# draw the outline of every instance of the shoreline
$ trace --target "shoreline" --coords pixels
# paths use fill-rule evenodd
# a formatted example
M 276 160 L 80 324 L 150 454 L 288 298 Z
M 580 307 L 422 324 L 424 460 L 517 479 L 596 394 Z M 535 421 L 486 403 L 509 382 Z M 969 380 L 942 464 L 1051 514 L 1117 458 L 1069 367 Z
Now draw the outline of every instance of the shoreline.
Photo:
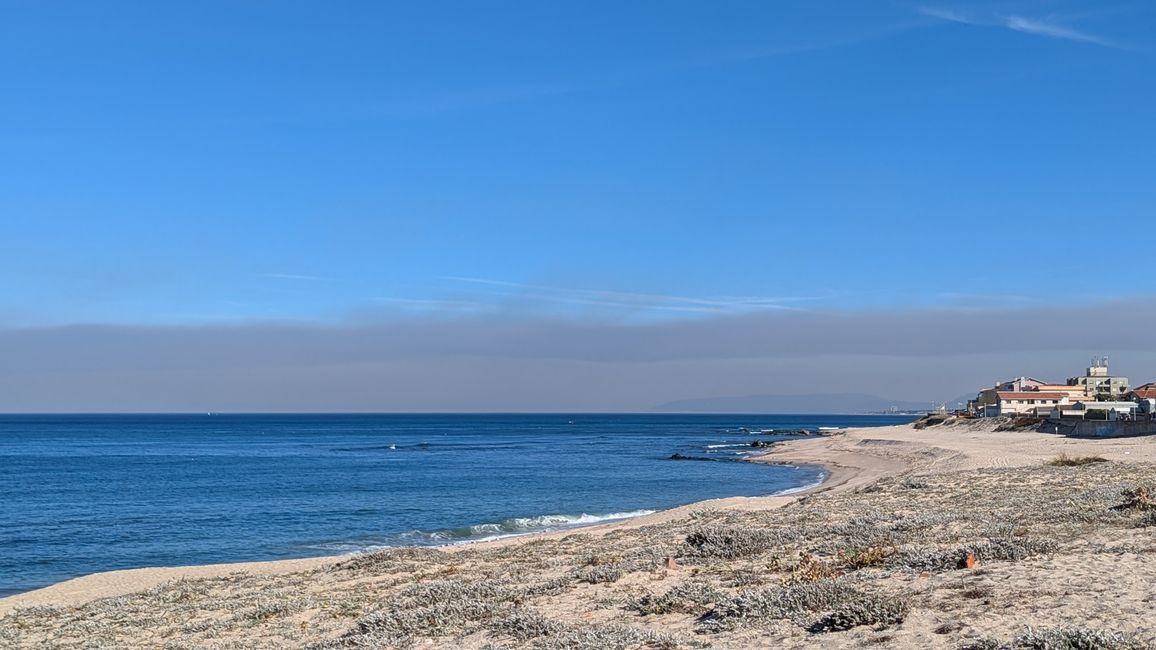
M 1031 431 L 997 432 L 982 429 L 985 422 L 962 427 L 917 429 L 907 425 L 844 429 L 829 435 L 785 441 L 752 458 L 748 462 L 821 467 L 826 474 L 821 482 L 788 494 L 751 497 L 737 496 L 704 500 L 633 518 L 573 528 L 520 534 L 502 538 L 428 547 L 451 554 L 472 550 L 495 549 L 547 540 L 558 540 L 577 533 L 604 536 L 615 531 L 632 530 L 685 518 L 698 511 L 713 510 L 743 512 L 777 509 L 819 494 L 834 494 L 856 490 L 884 477 L 908 474 L 932 474 L 961 470 L 1036 465 L 1058 454 L 1094 453 L 1114 461 L 1135 462 L 1156 462 L 1156 445 L 1148 438 L 1124 438 L 1097 440 L 1073 439 Z M 115 570 L 82 576 L 0 599 L 0 617 L 20 608 L 43 605 L 70 606 L 146 590 L 173 580 L 221 577 L 239 573 L 281 575 L 318 569 L 360 555 L 355 553 L 280 560 Z
M 102 571 L 72 578 L 34 589 L 0 598 L 0 617 L 20 608 L 60 603 L 76 604 L 120 596 L 154 587 L 173 580 L 219 577 L 241 572 L 279 575 L 316 569 L 381 549 L 309 557 L 191 565 L 146 567 Z M 552 530 L 533 531 L 426 546 L 417 544 L 413 548 L 429 548 L 451 553 L 467 549 L 494 548 L 508 545 L 555 539 L 578 533 L 606 534 L 610 532 L 666 522 L 703 509 L 753 509 L 778 508 L 809 495 L 843 488 L 863 474 L 863 469 L 819 456 L 805 461 L 782 455 L 777 446 L 746 458 L 743 462 L 793 467 L 812 466 L 820 468 L 823 476 L 819 481 L 768 495 L 720 497 L 702 500 L 637 516 Z M 821 436 L 784 441 L 780 445 L 824 439 L 853 429 L 838 429 Z M 874 480 L 880 476 L 873 473 L 866 480 Z M 881 429 L 890 427 L 866 427 L 862 430 Z

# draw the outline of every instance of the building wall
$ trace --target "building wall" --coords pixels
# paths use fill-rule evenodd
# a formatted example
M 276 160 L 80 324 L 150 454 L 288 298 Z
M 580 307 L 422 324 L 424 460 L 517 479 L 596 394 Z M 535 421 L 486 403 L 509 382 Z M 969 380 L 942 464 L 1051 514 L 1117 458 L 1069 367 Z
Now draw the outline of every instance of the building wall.
M 999 415 L 1023 414 L 1032 415 L 1037 414 L 1037 410 L 1045 406 L 1049 411 L 1063 401 L 1051 398 L 1050 399 L 1023 399 L 1001 400 L 999 403 Z
M 1041 431 L 1079 437 L 1121 437 L 1151 435 L 1156 435 L 1156 422 L 1140 421 L 1125 422 L 1115 421 L 1088 421 L 1079 420 L 1057 423 L 1049 422 L 1044 424 L 1040 429 Z

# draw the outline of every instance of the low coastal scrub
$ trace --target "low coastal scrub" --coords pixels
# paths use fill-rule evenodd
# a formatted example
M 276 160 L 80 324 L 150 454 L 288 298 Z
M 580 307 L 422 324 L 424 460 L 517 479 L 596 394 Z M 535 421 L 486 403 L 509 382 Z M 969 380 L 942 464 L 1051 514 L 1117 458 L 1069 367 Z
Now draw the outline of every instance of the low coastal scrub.
M 1087 628 L 1073 628 L 1060 627 L 1049 629 L 1029 629 L 1015 639 L 1014 647 L 1018 649 L 1035 650 L 1070 649 L 1075 650 L 1147 650 L 1153 647 L 1149 644 L 1142 642 L 1132 636 L 1119 632 Z
M 720 602 L 709 612 L 700 619 L 699 626 L 702 631 L 716 633 L 740 627 L 761 625 L 783 619 L 791 620 L 802 625 L 811 614 L 829 610 L 863 597 L 862 593 L 842 579 L 825 579 L 818 581 L 744 592 Z
M 446 579 L 414 585 L 397 594 L 391 607 L 374 611 L 358 620 L 350 630 L 339 639 L 336 647 L 374 647 L 382 645 L 409 645 L 415 638 L 460 635 L 478 625 L 485 625 L 508 616 L 513 602 L 520 599 L 522 592 L 508 581 L 496 580 L 469 581 L 461 579 Z
M 699 529 L 686 536 L 686 556 L 722 559 L 734 559 L 759 555 L 775 549 L 784 543 L 784 536 L 781 532 L 769 529 L 733 526 L 707 526 Z
M 843 566 L 850 570 L 856 570 L 864 568 L 884 566 L 889 559 L 899 553 L 894 546 L 877 545 L 850 549 L 850 550 L 840 554 L 840 559 Z
M 1034 628 L 1030 627 L 1009 643 L 1003 643 L 996 639 L 986 638 L 963 645 L 959 650 L 1152 650 L 1154 646 L 1131 635 L 1119 632 L 1081 627 L 1059 627 L 1047 629 Z
M 622 568 L 616 565 L 603 565 L 591 567 L 580 573 L 579 580 L 586 583 L 593 584 L 613 583 L 618 581 L 624 574 Z
M 909 610 L 909 604 L 905 599 L 872 594 L 868 594 L 853 599 L 837 607 L 834 611 L 820 619 L 809 628 L 811 632 L 820 633 L 849 630 L 855 627 L 898 624 L 904 621 Z
M 1046 418 L 1034 416 L 1019 416 L 1008 416 L 1006 421 L 994 427 L 996 432 L 1011 431 L 1018 431 L 1030 429 L 1034 429 L 1042 424 Z
M 362 572 L 375 574 L 392 573 L 404 571 L 415 562 L 430 563 L 439 563 L 449 559 L 448 553 L 427 547 L 408 547 L 356 554 L 347 560 L 332 565 L 332 570 L 337 571 Z
M 673 613 L 701 614 L 708 610 L 710 605 L 716 603 L 723 597 L 723 593 L 709 584 L 701 582 L 688 582 L 679 585 L 659 595 L 651 594 L 646 595 L 630 603 L 629 607 L 642 615 L 661 615 Z
M 655 650 L 674 650 L 678 648 L 697 647 L 707 647 L 705 643 L 684 639 L 660 632 L 619 624 L 612 623 L 590 626 L 578 626 L 566 627 L 550 636 L 539 639 L 532 645 L 535 650 L 625 650 L 629 648 L 647 648 Z
M 800 555 L 797 562 L 790 568 L 790 572 L 785 582 L 789 584 L 794 584 L 812 582 L 840 575 L 840 570 L 828 562 L 808 552 L 803 551 Z
M 1070 456 L 1062 453 L 1045 462 L 1045 465 L 1067 467 L 1088 465 L 1091 464 L 1109 462 L 1105 458 L 1097 456 Z
M 898 554 L 890 561 L 890 566 L 907 569 L 936 572 L 969 568 L 969 563 L 976 563 L 996 561 L 1019 561 L 1035 556 L 1054 552 L 1059 546 L 1055 540 L 1043 538 L 1017 537 L 993 538 L 982 542 L 970 544 L 949 550 L 912 549 Z
M 530 609 L 518 609 L 490 624 L 489 629 L 497 635 L 509 637 L 523 642 L 538 638 L 556 635 L 562 632 L 565 627 L 558 622 L 550 619 L 538 611 Z
M 1156 499 L 1154 499 L 1151 489 L 1146 485 L 1140 485 L 1133 488 L 1124 489 L 1121 494 L 1125 501 L 1114 508 L 1117 510 L 1156 510 Z

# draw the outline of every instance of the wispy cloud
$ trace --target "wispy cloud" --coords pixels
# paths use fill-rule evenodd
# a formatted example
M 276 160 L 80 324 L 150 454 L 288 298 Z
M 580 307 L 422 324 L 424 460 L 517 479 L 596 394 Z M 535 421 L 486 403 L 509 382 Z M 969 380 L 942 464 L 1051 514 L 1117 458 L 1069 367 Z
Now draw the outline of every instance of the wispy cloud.
M 917 11 L 923 15 L 941 20 L 966 24 L 978 24 L 975 20 L 968 15 L 956 10 L 948 8 L 927 6 L 920 6 Z
M 1044 20 L 1026 18 L 1021 16 L 1011 15 L 1003 18 L 1003 25 L 1011 30 L 1054 38 L 1094 44 L 1114 48 L 1113 44 L 1099 37 L 1068 27 Z
M 944 21 L 968 25 L 999 27 L 1023 33 L 1108 47 L 1119 47 L 1109 40 L 1057 22 L 1052 18 L 1033 18 L 1020 15 L 976 14 L 949 7 L 924 5 L 917 8 L 918 14 Z
M 800 311 L 799 307 L 789 304 L 816 299 L 811 297 L 718 296 L 698 297 L 577 288 L 567 288 L 480 278 L 452 276 L 442 279 L 460 283 L 478 285 L 499 289 L 497 295 L 548 302 L 609 307 L 628 310 L 675 312 L 706 314 L 730 314 L 777 310 Z

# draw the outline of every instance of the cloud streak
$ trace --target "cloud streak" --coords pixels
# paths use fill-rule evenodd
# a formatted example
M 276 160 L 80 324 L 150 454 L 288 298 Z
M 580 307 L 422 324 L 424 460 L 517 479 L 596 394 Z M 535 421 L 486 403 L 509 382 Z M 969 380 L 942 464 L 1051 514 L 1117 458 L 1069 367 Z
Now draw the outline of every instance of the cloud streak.
M 728 314 L 778 310 L 793 311 L 801 309 L 788 303 L 796 303 L 817 299 L 813 297 L 782 297 L 730 296 L 698 297 L 577 288 L 567 288 L 471 277 L 450 276 L 442 279 L 454 282 L 497 289 L 497 295 L 545 302 L 607 307 L 639 311 L 664 311 L 697 314 Z
M 967 25 L 1000 27 L 1018 32 L 1055 39 L 1072 41 L 1113 48 L 1118 46 L 1106 39 L 1056 22 L 1049 18 L 1033 18 L 1020 15 L 996 15 L 982 16 L 947 7 L 925 5 L 917 8 L 918 14 L 944 21 Z
M 920 6 L 917 11 L 922 15 L 946 21 L 967 24 L 978 24 L 976 21 L 966 14 L 953 9 L 929 6 Z
M 1003 25 L 1009 29 L 1020 32 L 1044 36 L 1056 39 L 1068 40 L 1099 45 L 1107 47 L 1114 47 L 1111 43 L 1099 37 L 1068 27 L 1044 20 L 1032 19 L 1014 15 L 1004 17 Z

